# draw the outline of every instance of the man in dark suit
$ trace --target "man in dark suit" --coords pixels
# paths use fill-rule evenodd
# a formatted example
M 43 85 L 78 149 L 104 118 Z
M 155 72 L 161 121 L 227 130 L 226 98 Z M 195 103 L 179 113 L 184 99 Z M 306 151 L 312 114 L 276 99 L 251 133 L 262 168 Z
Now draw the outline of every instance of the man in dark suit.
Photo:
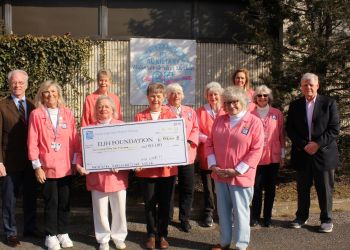
M 16 208 L 16 198 L 18 197 L 20 189 L 22 189 L 23 195 L 24 224 L 23 233 L 24 236 L 36 236 L 37 232 L 36 223 L 36 194 L 37 184 L 34 172 L 31 163 L 28 159 L 27 140 L 27 122 L 31 111 L 35 108 L 34 104 L 25 97 L 25 92 L 28 86 L 28 76 L 26 72 L 22 70 L 13 70 L 8 75 L 8 82 L 11 95 L 0 101 L 0 175 L 3 179 L 2 192 L 2 215 L 4 231 L 8 245 L 14 247 L 20 245 L 17 234 L 18 234 L 15 216 Z
M 298 206 L 296 214 L 296 218 L 289 226 L 293 228 L 300 228 L 306 224 L 309 216 L 310 198 L 310 191 L 311 187 L 314 183 L 319 203 L 321 224 L 319 228 L 320 232 L 328 233 L 333 231 L 332 214 L 332 198 L 334 186 L 334 174 L 339 162 L 339 157 L 336 139 L 339 133 L 339 116 L 335 100 L 317 93 L 319 86 L 317 74 L 307 73 L 302 76 L 301 83 L 301 90 L 304 96 L 292 102 L 289 108 L 286 127 L 288 135 L 292 142 L 291 157 L 292 166 L 297 170 L 297 182 Z

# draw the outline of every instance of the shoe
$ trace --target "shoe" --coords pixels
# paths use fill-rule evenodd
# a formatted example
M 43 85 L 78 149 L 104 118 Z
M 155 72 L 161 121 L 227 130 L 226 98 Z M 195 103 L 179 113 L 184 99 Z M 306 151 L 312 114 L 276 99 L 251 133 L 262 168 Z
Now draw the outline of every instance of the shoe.
M 306 225 L 307 224 L 307 220 L 303 221 L 298 219 L 296 219 L 290 223 L 289 227 L 292 228 L 298 229 Z
M 108 242 L 106 243 L 100 243 L 99 248 L 99 250 L 109 250 L 109 243 Z
M 189 222 L 190 221 L 181 221 L 181 227 L 182 231 L 186 232 L 190 232 L 190 231 L 192 228 Z
M 167 249 L 169 247 L 169 243 L 166 241 L 165 237 L 160 237 L 159 244 L 159 248 L 162 249 Z
M 124 241 L 119 240 L 115 240 L 114 242 L 116 246 L 116 249 L 121 250 L 122 250 L 126 249 L 126 245 Z
M 329 233 L 332 232 L 333 228 L 333 223 L 329 222 L 331 223 L 322 223 L 319 228 L 319 232 L 325 233 Z
M 28 237 L 37 238 L 41 238 L 45 235 L 43 233 L 37 230 L 33 230 L 35 231 L 29 231 L 23 232 L 23 237 Z
M 209 216 L 206 216 L 203 222 L 203 225 L 206 227 L 212 227 L 213 225 L 213 220 L 212 216 L 208 215 Z
M 68 248 L 73 247 L 73 243 L 71 239 L 70 239 L 68 234 L 67 233 L 65 234 L 58 234 L 57 236 L 58 240 L 62 247 L 63 248 Z
M 250 227 L 256 227 L 258 224 L 259 226 L 259 224 L 258 220 L 254 219 L 253 218 L 250 222 Z
M 11 247 L 16 247 L 20 245 L 21 245 L 19 240 L 18 239 L 16 235 L 9 235 L 11 236 L 7 236 L 7 245 Z
M 224 246 L 220 246 L 222 245 L 218 244 L 214 246 L 214 248 L 213 246 L 211 250 L 229 250 L 230 249 L 230 245 Z
M 146 242 L 146 249 L 153 250 L 151 249 L 155 249 L 155 238 L 156 237 L 152 236 L 148 238 Z
M 264 219 L 263 225 L 265 226 L 263 227 L 271 227 L 272 222 L 271 219 Z
M 49 250 L 57 250 L 61 249 L 60 244 L 60 243 L 57 237 L 55 236 L 47 235 L 45 241 L 45 245 L 48 249 Z

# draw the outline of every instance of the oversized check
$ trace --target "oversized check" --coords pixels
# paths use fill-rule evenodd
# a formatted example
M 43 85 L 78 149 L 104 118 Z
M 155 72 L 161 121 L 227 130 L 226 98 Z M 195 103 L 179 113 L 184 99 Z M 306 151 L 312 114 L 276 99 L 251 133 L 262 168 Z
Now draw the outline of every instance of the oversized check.
M 188 165 L 188 156 L 185 123 L 183 119 L 167 119 L 169 120 L 147 121 L 104 125 L 87 127 L 81 128 L 83 161 L 86 170 L 91 172 L 98 171 L 105 171 L 112 168 L 121 169 L 126 169 L 169 166 Z

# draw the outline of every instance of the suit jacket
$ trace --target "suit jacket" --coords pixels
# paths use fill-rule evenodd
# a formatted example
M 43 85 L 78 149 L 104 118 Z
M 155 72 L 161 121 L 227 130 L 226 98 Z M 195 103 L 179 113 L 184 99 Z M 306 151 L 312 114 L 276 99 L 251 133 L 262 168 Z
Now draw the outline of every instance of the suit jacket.
M 27 167 L 31 167 L 31 164 L 28 158 L 27 142 L 28 128 L 27 124 L 21 120 L 19 111 L 10 95 L 4 99 L 0 101 L 0 160 L 5 166 L 8 173 L 21 171 Z M 28 122 L 30 112 L 35 108 L 34 104 L 26 98 L 27 111 L 26 114 L 27 115 L 26 119 Z
M 304 147 L 309 143 L 309 131 L 307 121 L 306 101 L 304 97 L 294 101 L 290 104 L 286 126 L 287 133 L 292 142 L 291 157 L 291 161 L 294 168 L 300 170 L 307 165 L 313 165 L 320 170 L 326 170 L 335 169 L 339 164 L 339 157 L 336 139 L 339 133 L 340 128 L 339 121 L 339 116 L 335 100 L 329 97 L 321 95 L 317 95 L 312 118 L 311 140 L 315 142 L 320 146 L 316 154 L 311 156 L 304 151 Z

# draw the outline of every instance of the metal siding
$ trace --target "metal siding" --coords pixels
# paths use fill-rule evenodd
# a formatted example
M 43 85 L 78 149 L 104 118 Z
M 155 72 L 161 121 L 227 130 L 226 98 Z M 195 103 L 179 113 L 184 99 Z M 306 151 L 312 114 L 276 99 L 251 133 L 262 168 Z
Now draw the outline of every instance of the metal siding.
M 146 106 L 140 106 L 130 105 L 130 77 L 129 70 L 130 62 L 129 51 L 130 53 L 129 41 L 103 41 L 101 44 L 94 46 L 91 51 L 91 55 L 88 63 L 89 75 L 94 81 L 90 83 L 86 83 L 77 81 L 77 86 L 78 96 L 72 97 L 66 96 L 69 106 L 75 107 L 74 111 L 78 121 L 80 121 L 83 103 L 86 95 L 94 91 L 97 87 L 96 76 L 99 69 L 103 68 L 110 69 L 113 77 L 112 82 L 111 91 L 117 94 L 120 98 L 124 121 L 133 121 L 134 115 L 138 112 L 146 108 Z M 258 83 L 259 75 L 265 72 L 264 65 L 239 49 L 238 45 L 234 44 L 218 43 L 197 43 L 197 58 L 196 81 L 196 95 L 194 108 L 197 108 L 206 102 L 203 94 L 206 84 L 212 81 L 217 81 L 224 87 L 231 85 L 231 76 L 234 70 L 238 68 L 245 67 L 249 69 L 251 73 L 251 82 L 255 85 Z M 66 95 L 72 95 L 73 92 L 66 91 Z

